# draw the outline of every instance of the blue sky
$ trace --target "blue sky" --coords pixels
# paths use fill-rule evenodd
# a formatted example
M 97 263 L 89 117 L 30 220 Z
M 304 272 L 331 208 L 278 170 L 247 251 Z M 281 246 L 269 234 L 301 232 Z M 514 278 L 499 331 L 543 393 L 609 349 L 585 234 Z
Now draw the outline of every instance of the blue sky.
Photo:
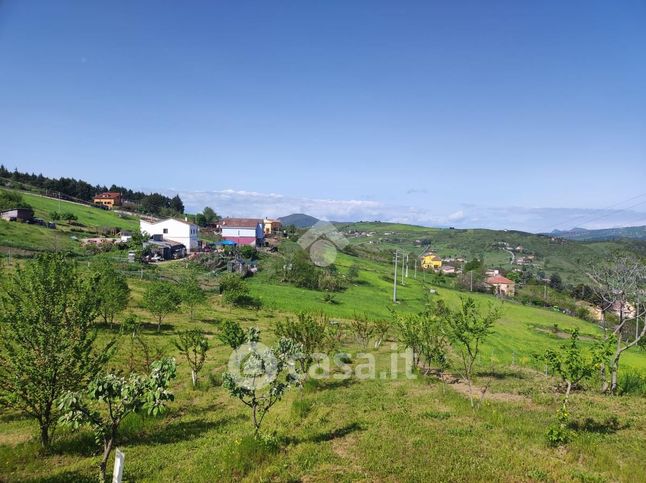
M 538 231 L 582 225 L 592 227 L 646 223 L 646 5 L 643 1 L 583 2 L 454 1 L 196 2 L 154 1 L 68 2 L 6 0 L 0 3 L 0 162 L 11 168 L 181 194 L 192 211 L 208 205 L 227 215 L 277 216 L 300 210 L 332 220 L 367 219 L 397 220 L 430 225 L 478 226 Z

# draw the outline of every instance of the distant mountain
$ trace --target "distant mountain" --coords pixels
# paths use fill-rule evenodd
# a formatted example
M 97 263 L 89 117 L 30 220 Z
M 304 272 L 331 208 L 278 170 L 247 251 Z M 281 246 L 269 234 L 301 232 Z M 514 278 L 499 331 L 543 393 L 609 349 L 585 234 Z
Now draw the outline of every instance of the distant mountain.
M 571 240 L 580 241 L 596 241 L 607 240 L 630 239 L 646 240 L 646 226 L 637 226 L 633 227 L 626 227 L 602 229 L 597 229 L 591 230 L 583 228 L 574 228 L 566 231 L 556 230 L 552 231 L 550 235 Z
M 320 221 L 316 218 L 306 214 L 299 213 L 295 214 L 291 214 L 277 219 L 285 226 L 293 225 L 298 228 L 308 228 Z

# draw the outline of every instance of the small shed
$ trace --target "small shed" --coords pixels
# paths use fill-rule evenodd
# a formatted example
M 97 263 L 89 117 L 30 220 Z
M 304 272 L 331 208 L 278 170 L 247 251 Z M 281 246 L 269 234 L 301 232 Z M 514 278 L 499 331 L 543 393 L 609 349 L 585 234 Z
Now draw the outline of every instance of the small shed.
M 1 218 L 7 221 L 31 221 L 34 215 L 34 211 L 30 208 L 16 208 L 14 209 L 7 210 L 0 212 L 0 218 Z

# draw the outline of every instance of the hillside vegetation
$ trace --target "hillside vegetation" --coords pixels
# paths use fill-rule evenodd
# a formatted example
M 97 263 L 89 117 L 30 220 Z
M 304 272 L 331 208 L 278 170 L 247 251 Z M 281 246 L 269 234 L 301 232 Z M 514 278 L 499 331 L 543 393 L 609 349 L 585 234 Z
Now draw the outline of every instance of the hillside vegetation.
M 77 203 L 50 198 L 31 193 L 11 190 L 22 197 L 23 202 L 31 206 L 35 213 L 35 217 L 48 221 L 53 220 L 51 215 L 54 211 L 60 214 L 68 213 L 73 215 L 76 219 L 74 223 L 67 222 L 63 220 L 56 220 L 57 229 L 52 229 L 35 224 L 27 224 L 0 220 L 0 247 L 3 253 L 8 253 L 10 248 L 19 253 L 24 251 L 29 252 L 64 250 L 75 252 L 81 252 L 80 243 L 71 237 L 82 238 L 100 235 L 103 229 L 112 230 L 116 229 L 134 231 L 139 229 L 139 219 L 133 215 L 123 215 L 115 212 Z
M 548 275 L 557 272 L 571 284 L 588 282 L 583 268 L 601 260 L 610 258 L 620 253 L 632 252 L 641 254 L 646 246 L 646 242 L 605 241 L 596 243 L 582 243 L 546 235 L 537 235 L 518 231 L 477 229 L 444 229 L 398 224 L 375 222 L 337 224 L 338 229 L 347 237 L 351 244 L 364 248 L 369 251 L 398 250 L 418 255 L 430 248 L 442 257 L 462 257 L 467 259 L 482 258 L 487 267 L 509 270 L 520 267 L 512 263 L 512 258 L 534 255 L 536 259 L 530 268 L 536 273 L 540 271 Z M 511 250 L 521 246 L 523 250 L 510 252 L 503 244 L 507 244 Z

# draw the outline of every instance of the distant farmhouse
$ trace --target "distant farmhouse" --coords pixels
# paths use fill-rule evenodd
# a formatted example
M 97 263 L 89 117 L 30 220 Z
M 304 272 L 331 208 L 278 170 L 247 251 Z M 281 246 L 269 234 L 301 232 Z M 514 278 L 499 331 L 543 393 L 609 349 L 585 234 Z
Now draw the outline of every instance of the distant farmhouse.
M 257 247 L 264 245 L 265 231 L 265 224 L 263 220 L 250 218 L 226 218 L 221 220 L 219 224 L 221 231 L 221 235 L 223 239 L 241 245 L 245 245 Z
M 122 197 L 121 193 L 115 192 L 105 192 L 96 195 L 93 199 L 93 203 L 99 205 L 111 208 L 122 205 Z
M 190 253 L 199 249 L 199 230 L 198 225 L 185 221 L 170 218 L 156 222 L 148 222 L 142 219 L 140 222 L 140 231 L 148 234 L 154 243 L 168 243 L 168 247 L 165 246 L 161 248 L 169 248 L 171 255 L 182 251 L 178 245 L 182 245 L 186 253 Z
M 495 275 L 486 279 L 485 282 L 493 291 L 496 295 L 509 296 L 514 296 L 515 292 L 515 282 L 503 276 L 499 275 Z
M 421 265 L 424 270 L 431 269 L 435 270 L 442 267 L 442 261 L 435 253 L 429 252 L 421 256 Z

